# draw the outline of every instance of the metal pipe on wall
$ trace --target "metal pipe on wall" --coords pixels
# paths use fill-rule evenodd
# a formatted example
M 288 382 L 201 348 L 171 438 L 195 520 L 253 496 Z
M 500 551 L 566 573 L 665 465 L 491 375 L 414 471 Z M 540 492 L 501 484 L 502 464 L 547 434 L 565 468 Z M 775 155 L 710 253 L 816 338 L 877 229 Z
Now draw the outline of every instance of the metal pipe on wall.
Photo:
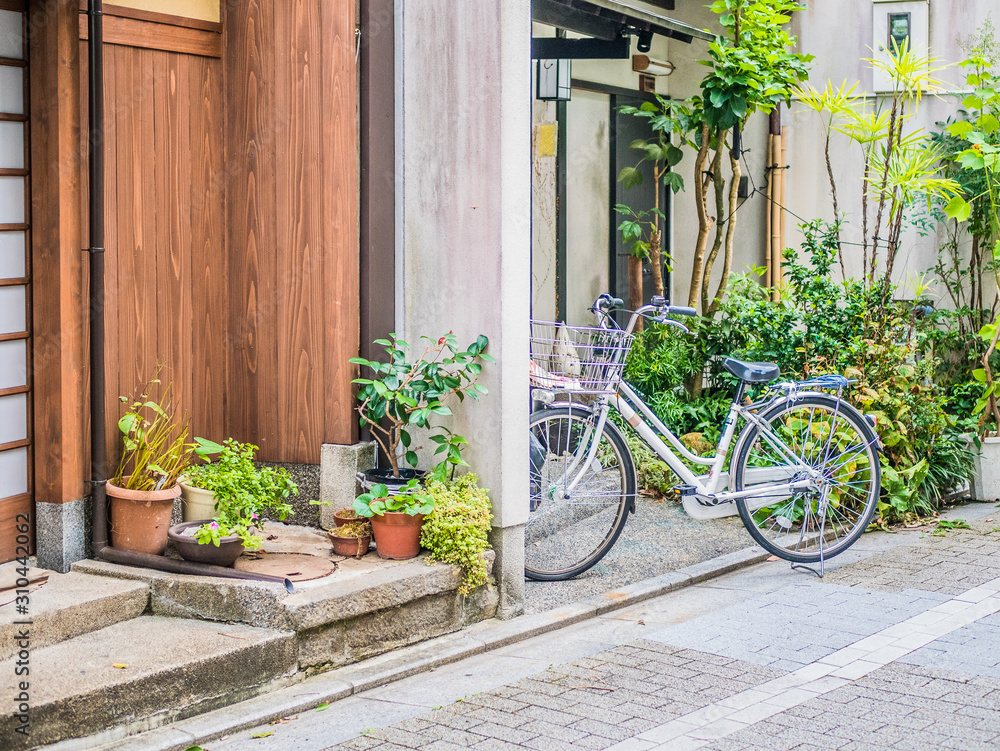
M 95 556 L 111 562 L 176 573 L 256 580 L 281 583 L 289 593 L 293 592 L 292 582 L 288 579 L 115 548 L 108 545 L 108 517 L 106 487 L 107 482 L 105 378 L 105 267 L 105 206 L 104 123 L 103 0 L 88 0 L 88 87 L 89 231 L 90 319 L 89 324 L 90 344 L 91 470 L 91 492 L 93 504 L 93 544 Z

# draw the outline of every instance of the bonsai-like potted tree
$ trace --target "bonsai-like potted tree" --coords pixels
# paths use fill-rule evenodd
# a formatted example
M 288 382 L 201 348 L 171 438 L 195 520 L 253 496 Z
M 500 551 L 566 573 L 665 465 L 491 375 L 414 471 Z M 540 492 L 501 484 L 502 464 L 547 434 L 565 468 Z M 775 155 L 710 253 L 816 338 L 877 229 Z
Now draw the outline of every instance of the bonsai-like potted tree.
M 188 467 L 198 444 L 188 442 L 189 427 L 186 421 L 178 416 L 171 399 L 169 384 L 165 387 L 158 401 L 150 393 L 161 382 L 154 376 L 133 398 L 121 397 L 121 401 L 128 405 L 118 424 L 123 446 L 122 455 L 114 476 L 107 484 L 106 491 L 110 501 L 111 537 L 112 547 L 159 555 L 165 551 L 173 503 L 180 493 L 178 478 Z
M 171 528 L 170 536 L 181 555 L 187 559 L 223 565 L 232 565 L 245 549 L 257 549 L 263 541 L 256 530 L 267 515 L 283 520 L 293 512 L 286 499 L 299 491 L 285 468 L 259 467 L 253 463 L 257 446 L 230 438 L 223 445 L 204 443 L 202 453 L 218 453 L 217 459 L 190 468 L 185 475 L 183 484 L 186 495 L 193 489 L 210 494 L 209 516 L 188 520 Z
M 354 383 L 361 385 L 358 409 L 361 426 L 368 426 L 391 465 L 389 471 L 368 471 L 369 487 L 374 483 L 399 487 L 417 476 L 414 470 L 401 467 L 401 461 L 415 468 L 419 460 L 410 430 L 414 427 L 435 430 L 431 418 L 451 415 L 452 411 L 446 403 L 454 396 L 461 402 L 467 397 L 477 400 L 488 391 L 477 380 L 484 362 L 495 362 L 485 351 L 489 340 L 481 334 L 465 351 L 458 348 L 456 336 L 451 332 L 435 340 L 422 336 L 427 343 L 422 353 L 412 363 L 409 358 L 409 344 L 391 333 L 389 340 L 375 340 L 376 344 L 383 345 L 389 356 L 388 362 L 369 361 L 363 358 L 352 358 L 350 362 L 370 368 L 372 377 L 355 379 Z

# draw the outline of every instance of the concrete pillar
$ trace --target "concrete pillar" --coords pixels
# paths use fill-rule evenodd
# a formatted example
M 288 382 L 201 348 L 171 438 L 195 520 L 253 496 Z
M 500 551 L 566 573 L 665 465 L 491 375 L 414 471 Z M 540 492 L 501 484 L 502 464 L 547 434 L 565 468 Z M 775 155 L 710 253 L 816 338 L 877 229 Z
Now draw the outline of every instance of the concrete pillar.
M 464 346 L 481 333 L 490 338 L 489 352 L 499 361 L 484 370 L 482 382 L 491 391 L 481 402 L 458 405 L 452 429 L 470 439 L 465 456 L 492 498 L 501 617 L 512 617 L 524 611 L 523 529 L 528 513 L 527 489 L 528 345 L 531 181 L 530 126 L 530 0 L 397 0 L 397 192 L 398 270 L 397 329 L 415 346 L 421 334 L 436 337 L 452 329 Z

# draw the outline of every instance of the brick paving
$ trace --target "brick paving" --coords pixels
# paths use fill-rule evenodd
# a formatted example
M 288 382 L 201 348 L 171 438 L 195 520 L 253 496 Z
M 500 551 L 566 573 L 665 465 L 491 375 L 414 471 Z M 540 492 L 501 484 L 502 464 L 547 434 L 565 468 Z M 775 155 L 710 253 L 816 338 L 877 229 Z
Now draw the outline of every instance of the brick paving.
M 929 537 L 830 572 L 824 581 L 808 580 L 755 596 L 677 625 L 653 626 L 644 632 L 645 638 L 559 665 L 524 679 L 332 746 L 330 751 L 494 749 L 553 751 L 580 749 L 627 751 L 705 749 L 712 751 L 854 749 L 1000 749 L 1000 527 L 987 521 L 942 537 Z

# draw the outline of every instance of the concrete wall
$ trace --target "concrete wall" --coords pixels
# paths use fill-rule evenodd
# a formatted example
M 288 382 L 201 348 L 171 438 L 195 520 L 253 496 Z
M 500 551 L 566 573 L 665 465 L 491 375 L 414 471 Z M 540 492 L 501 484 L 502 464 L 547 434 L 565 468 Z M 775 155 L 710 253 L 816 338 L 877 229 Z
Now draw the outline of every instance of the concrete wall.
M 398 123 L 397 176 L 402 288 L 397 310 L 408 342 L 453 330 L 463 344 L 481 333 L 490 337 L 490 352 L 499 362 L 485 369 L 482 381 L 491 393 L 480 402 L 458 409 L 452 427 L 471 441 L 465 456 L 490 493 L 494 508 L 494 546 L 498 555 L 502 616 L 515 615 L 523 606 L 523 526 L 527 517 L 528 342 L 531 174 L 530 0 L 481 0 L 455 3 L 448 0 L 398 0 L 397 5 Z

